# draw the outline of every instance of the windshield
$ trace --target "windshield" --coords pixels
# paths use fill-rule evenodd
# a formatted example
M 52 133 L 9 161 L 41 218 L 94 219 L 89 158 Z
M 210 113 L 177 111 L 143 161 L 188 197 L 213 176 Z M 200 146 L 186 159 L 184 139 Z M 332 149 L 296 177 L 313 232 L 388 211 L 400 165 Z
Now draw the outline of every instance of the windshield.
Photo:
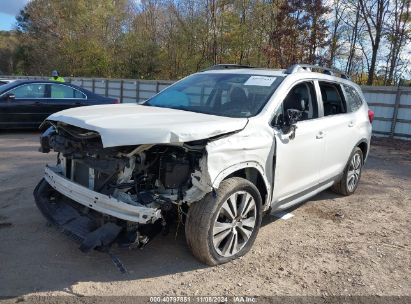
M 249 117 L 254 116 L 259 113 L 283 79 L 283 77 L 245 74 L 233 74 L 206 73 L 202 74 L 195 74 L 166 89 L 157 95 L 145 102 L 144 105 L 185 110 L 195 112 L 231 117 Z

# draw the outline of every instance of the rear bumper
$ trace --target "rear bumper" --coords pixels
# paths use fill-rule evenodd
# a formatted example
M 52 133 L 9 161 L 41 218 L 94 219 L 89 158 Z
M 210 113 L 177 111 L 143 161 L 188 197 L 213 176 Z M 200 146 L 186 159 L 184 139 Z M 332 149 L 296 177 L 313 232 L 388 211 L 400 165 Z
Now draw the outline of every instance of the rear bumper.
M 60 193 L 76 202 L 100 213 L 109 215 L 116 218 L 141 224 L 146 224 L 153 223 L 161 217 L 161 210 L 152 208 L 134 206 L 123 202 L 115 198 L 96 192 L 76 183 L 75 183 L 58 173 L 56 169 L 47 166 L 45 169 L 45 175 L 44 177 L 48 184 Z

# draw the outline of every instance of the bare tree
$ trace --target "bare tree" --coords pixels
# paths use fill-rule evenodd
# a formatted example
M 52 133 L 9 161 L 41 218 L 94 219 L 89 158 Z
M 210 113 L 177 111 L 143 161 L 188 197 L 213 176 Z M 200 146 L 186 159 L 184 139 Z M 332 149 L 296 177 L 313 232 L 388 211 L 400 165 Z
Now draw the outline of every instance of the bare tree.
M 357 3 L 358 4 L 354 7 L 355 9 L 355 15 L 354 20 L 351 26 L 351 32 L 349 40 L 349 52 L 346 65 L 346 72 L 351 75 L 354 60 L 357 43 L 360 33 L 360 15 L 359 4 Z
M 399 63 L 400 55 L 407 41 L 410 37 L 406 35 L 410 33 L 410 12 L 411 0 L 394 0 L 394 2 L 391 14 L 391 23 L 390 27 L 387 32 L 387 37 L 390 47 L 389 46 L 390 51 L 387 57 L 387 74 L 385 78 L 385 85 L 392 85 L 394 78 L 394 73 L 397 68 Z
M 332 67 L 335 63 L 335 59 L 336 55 L 341 43 L 341 33 L 342 35 L 341 27 L 342 21 L 345 16 L 345 12 L 347 8 L 343 1 L 337 0 L 333 0 L 333 22 L 331 36 L 329 44 L 329 59 L 328 64 Z
M 142 0 L 138 1 L 124 0 L 82 0 L 72 1 L 30 0 L 18 18 L 18 30 L 14 37 L 16 46 L 5 41 L 0 48 L 0 70 L 13 70 L 28 74 L 45 74 L 55 68 L 68 75 L 170 79 L 178 79 L 186 75 L 217 63 L 240 63 L 273 68 L 286 67 L 297 62 L 306 62 L 342 66 L 356 80 L 375 84 L 377 75 L 383 74 L 387 85 L 394 83 L 400 76 L 407 77 L 411 73 L 405 53 L 406 46 L 410 41 L 410 0 Z
M 378 51 L 380 47 L 381 39 L 383 35 L 383 28 L 386 17 L 388 12 L 389 4 L 389 0 L 358 0 L 359 5 L 361 13 L 367 27 L 367 31 L 370 39 L 372 49 L 372 53 L 370 67 L 368 73 L 368 77 L 367 84 L 372 85 L 375 77 L 375 73 L 377 60 Z

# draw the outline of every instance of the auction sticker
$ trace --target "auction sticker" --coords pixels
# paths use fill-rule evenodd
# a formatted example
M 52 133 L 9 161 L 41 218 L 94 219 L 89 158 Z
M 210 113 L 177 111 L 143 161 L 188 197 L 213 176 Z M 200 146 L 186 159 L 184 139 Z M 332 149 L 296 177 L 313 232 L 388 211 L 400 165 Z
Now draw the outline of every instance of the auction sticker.
M 276 77 L 262 76 L 252 76 L 242 85 L 251 86 L 271 86 L 272 84 L 276 79 Z

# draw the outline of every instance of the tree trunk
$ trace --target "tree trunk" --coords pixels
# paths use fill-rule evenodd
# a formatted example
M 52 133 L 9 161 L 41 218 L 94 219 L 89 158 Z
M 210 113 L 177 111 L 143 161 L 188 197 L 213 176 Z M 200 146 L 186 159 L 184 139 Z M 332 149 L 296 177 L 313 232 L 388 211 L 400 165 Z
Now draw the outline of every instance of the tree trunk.
M 357 10 L 355 20 L 352 31 L 352 34 L 350 40 L 350 48 L 349 55 L 347 60 L 346 71 L 347 74 L 351 74 L 352 70 L 353 58 L 354 60 L 356 46 L 357 42 L 358 32 L 358 26 L 360 14 L 359 6 L 357 4 Z

